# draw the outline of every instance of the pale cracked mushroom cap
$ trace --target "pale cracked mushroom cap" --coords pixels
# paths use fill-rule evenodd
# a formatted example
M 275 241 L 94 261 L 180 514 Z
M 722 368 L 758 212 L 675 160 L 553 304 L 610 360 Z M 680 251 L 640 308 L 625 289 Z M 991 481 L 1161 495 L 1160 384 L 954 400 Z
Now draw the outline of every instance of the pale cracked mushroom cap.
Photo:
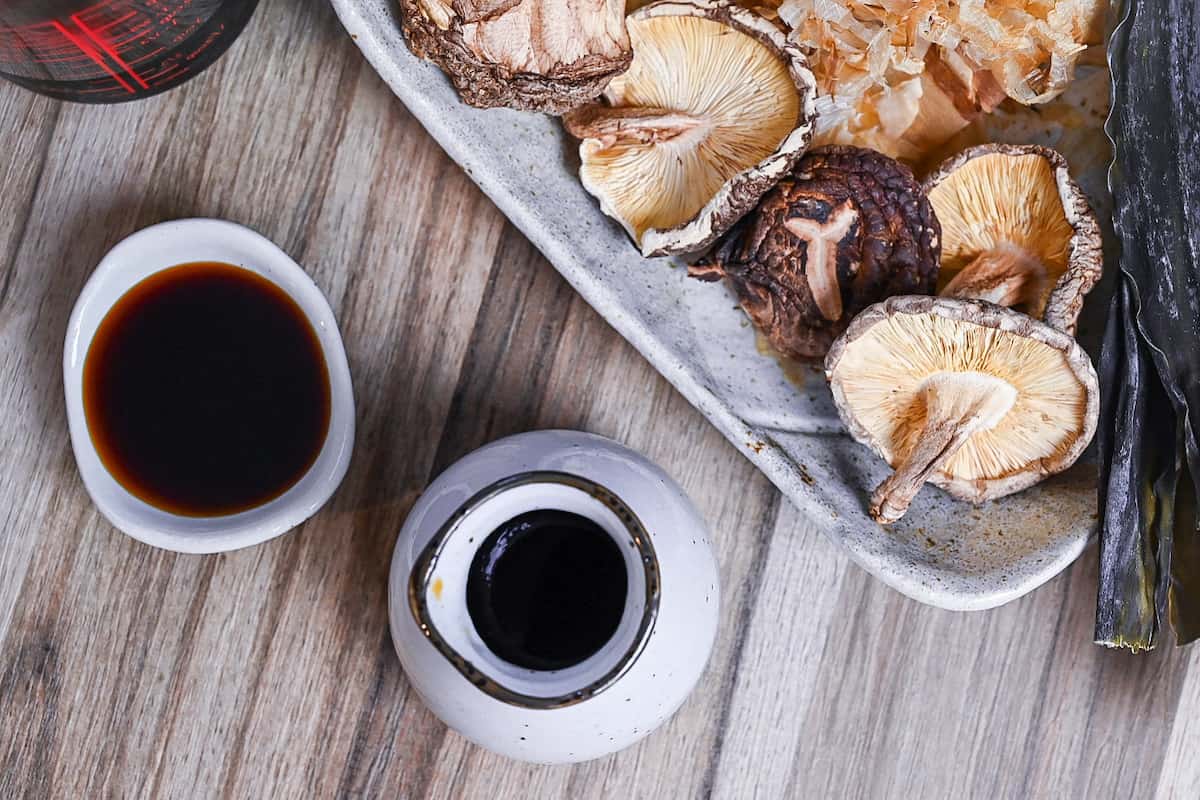
M 1103 269 L 1101 230 L 1082 190 L 1070 176 L 1065 158 L 1054 150 L 1036 145 L 988 144 L 970 148 L 942 163 L 923 184 L 942 229 L 942 253 L 939 294 L 951 297 L 983 299 L 1020 310 L 1072 335 L 1085 297 L 1099 279 Z
M 596 98 L 613 76 L 625 70 L 633 56 L 625 27 L 624 0 L 399 0 L 403 32 L 414 54 L 437 63 L 449 77 L 465 102 L 476 107 L 504 107 L 559 114 Z
M 842 419 L 854 438 L 872 448 L 897 471 L 876 488 L 870 503 L 871 516 L 885 525 L 901 517 L 918 490 L 927 480 L 963 500 L 979 503 L 1024 489 L 1073 465 L 1095 433 L 1098 414 L 1098 379 L 1088 356 L 1070 335 L 1017 312 L 987 302 L 905 295 L 872 306 L 859 315 L 829 351 L 825 369 Z
M 704 249 L 741 217 L 788 170 L 807 147 L 814 117 L 814 80 L 801 51 L 770 21 L 724 0 L 662 1 L 635 11 L 626 20 L 635 55 L 628 71 L 611 81 L 600 102 L 583 107 L 563 119 L 568 131 L 582 140 L 580 177 L 586 189 L 599 199 L 602 211 L 620 221 L 646 256 L 691 253 Z

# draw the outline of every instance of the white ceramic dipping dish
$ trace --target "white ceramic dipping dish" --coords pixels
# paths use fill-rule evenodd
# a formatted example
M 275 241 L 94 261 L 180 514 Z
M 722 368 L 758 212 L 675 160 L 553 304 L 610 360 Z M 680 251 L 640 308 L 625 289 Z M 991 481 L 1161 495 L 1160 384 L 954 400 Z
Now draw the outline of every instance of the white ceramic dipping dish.
M 65 398 L 72 445 L 83 482 L 102 514 L 118 529 L 149 545 L 183 553 L 223 552 L 261 543 L 287 532 L 320 510 L 339 485 L 349 465 L 354 439 L 354 403 L 349 369 L 337 323 L 324 295 L 297 263 L 272 242 L 246 227 L 222 220 L 195 218 L 160 223 L 137 232 L 118 243 L 100 262 L 78 298 L 68 324 L 63 363 Z M 256 508 L 225 516 L 191 517 L 169 513 L 144 502 L 121 485 L 104 466 L 89 435 L 83 401 L 83 369 L 88 350 L 99 325 L 119 298 L 148 276 L 179 264 L 204 261 L 224 262 L 260 274 L 284 290 L 303 309 L 320 343 L 330 379 L 331 409 L 329 428 L 323 447 L 309 470 L 282 495 Z

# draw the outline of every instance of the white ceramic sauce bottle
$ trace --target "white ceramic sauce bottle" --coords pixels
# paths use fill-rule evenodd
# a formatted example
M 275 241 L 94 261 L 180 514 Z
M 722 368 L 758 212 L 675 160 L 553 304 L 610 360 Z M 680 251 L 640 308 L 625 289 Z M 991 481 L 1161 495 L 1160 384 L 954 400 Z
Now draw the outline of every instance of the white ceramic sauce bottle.
M 699 679 L 713 646 L 718 616 L 718 571 L 703 520 L 681 489 L 662 470 L 632 450 L 603 437 L 574 431 L 538 431 L 501 439 L 465 457 L 440 475 L 419 499 L 400 532 L 392 563 L 389 594 L 391 634 L 408 678 L 429 707 L 450 726 L 479 745 L 512 758 L 541 763 L 566 763 L 596 758 L 628 746 L 658 727 L 679 707 Z M 546 509 L 566 511 L 588 518 L 611 536 L 622 554 L 628 583 L 624 608 L 615 632 L 597 652 L 572 666 L 556 670 L 527 669 L 504 660 L 487 648 L 466 607 L 468 573 L 476 552 L 495 529 L 523 513 Z

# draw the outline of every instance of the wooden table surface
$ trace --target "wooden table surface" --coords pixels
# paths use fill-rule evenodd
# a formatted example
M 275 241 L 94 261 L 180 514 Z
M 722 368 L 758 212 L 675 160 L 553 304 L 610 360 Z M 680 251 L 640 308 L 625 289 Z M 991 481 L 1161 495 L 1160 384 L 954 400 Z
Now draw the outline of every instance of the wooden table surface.
M 431 140 L 365 63 L 323 0 L 265 0 L 244 35 L 216 66 L 180 89 L 137 104 L 103 107 L 60 104 L 4 84 L 0 90 L 0 797 L 465 797 L 676 798 L 697 797 L 1200 797 L 1200 652 L 1166 648 L 1138 658 L 1090 644 L 1096 573 L 1094 550 L 1042 589 L 997 611 L 963 614 L 930 609 L 898 595 L 848 561 L 577 296 Z M 617 438 L 662 464 L 688 490 L 713 528 L 724 586 L 717 646 L 697 691 L 667 726 L 626 752 L 575 767 L 531 767 L 490 755 L 446 729 L 411 693 L 387 634 L 385 591 L 390 550 L 406 513 L 427 482 L 454 459 L 502 434 L 550 426 L 586 429 Z M 78 478 L 68 439 L 60 375 L 63 332 L 76 294 L 103 253 L 125 235 L 154 222 L 186 216 L 223 217 L 249 225 L 276 241 L 313 275 L 340 318 L 358 398 L 358 437 L 351 471 L 328 507 L 291 534 L 248 550 L 204 558 L 153 550 L 117 532 L 99 515 Z

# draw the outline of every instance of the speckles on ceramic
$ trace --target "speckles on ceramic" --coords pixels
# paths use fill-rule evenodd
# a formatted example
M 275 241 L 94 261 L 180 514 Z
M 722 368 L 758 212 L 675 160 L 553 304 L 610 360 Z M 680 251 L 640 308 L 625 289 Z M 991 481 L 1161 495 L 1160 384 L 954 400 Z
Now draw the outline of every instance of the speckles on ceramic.
M 810 380 L 800 387 L 787 379 L 774 357 L 758 352 L 753 331 L 731 295 L 719 287 L 686 279 L 685 271 L 667 259 L 643 259 L 618 225 L 605 217 L 577 180 L 572 146 L 554 118 L 499 109 L 479 110 L 464 106 L 437 67 L 413 57 L 405 45 L 390 0 L 332 0 L 337 13 L 370 62 L 425 127 L 594 308 L 624 336 L 803 511 L 868 571 L 912 598 L 950 609 L 980 609 L 1002 604 L 1031 590 L 1059 572 L 1083 550 L 1094 528 L 1095 491 L 1094 466 L 1085 463 L 1024 493 L 976 508 L 926 487 L 903 522 L 884 529 L 867 517 L 865 497 L 885 474 L 886 465 L 845 436 L 822 380 Z M 1018 142 L 1031 133 L 1006 121 L 1005 138 Z M 1098 289 L 1088 306 L 1094 310 L 1105 303 Z M 1052 131 L 1037 140 L 1054 145 Z

